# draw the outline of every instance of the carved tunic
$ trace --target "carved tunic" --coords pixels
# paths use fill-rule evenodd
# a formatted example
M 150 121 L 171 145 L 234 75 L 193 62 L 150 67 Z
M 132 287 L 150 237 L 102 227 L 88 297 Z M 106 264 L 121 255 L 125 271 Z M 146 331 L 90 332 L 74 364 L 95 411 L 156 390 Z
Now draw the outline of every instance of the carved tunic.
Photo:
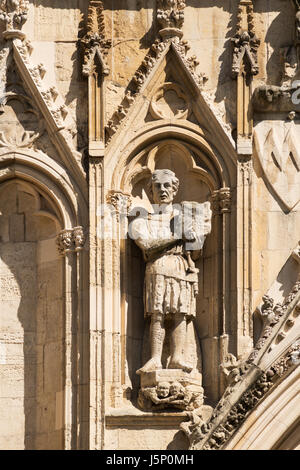
M 179 239 L 170 248 L 162 247 L 154 250 L 150 248 L 152 242 L 162 238 L 167 239 L 172 237 L 171 226 L 171 219 L 175 214 L 148 214 L 148 217 L 139 217 L 133 221 L 131 230 L 132 235 L 138 245 L 143 251 L 144 257 L 147 262 L 145 274 L 144 299 L 145 311 L 146 316 L 155 313 L 166 315 L 171 315 L 175 313 L 180 313 L 190 317 L 194 317 L 196 313 L 196 302 L 195 297 L 198 292 L 198 276 L 196 272 L 192 273 L 187 271 L 189 267 L 184 247 L 184 242 Z

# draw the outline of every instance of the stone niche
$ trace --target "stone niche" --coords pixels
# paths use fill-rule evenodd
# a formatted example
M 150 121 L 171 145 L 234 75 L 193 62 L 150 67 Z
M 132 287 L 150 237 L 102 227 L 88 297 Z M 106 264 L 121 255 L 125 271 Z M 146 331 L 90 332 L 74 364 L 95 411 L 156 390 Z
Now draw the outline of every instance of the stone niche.
M 198 408 L 190 401 L 188 407 L 181 406 L 187 395 L 183 396 L 177 407 L 153 406 L 146 396 L 141 396 L 141 389 L 147 389 L 146 394 L 163 382 L 171 385 L 176 382 L 204 400 L 202 417 L 207 418 L 212 410 L 211 406 L 218 398 L 213 391 L 218 389 L 217 382 L 219 378 L 217 352 L 218 345 L 215 337 L 220 333 L 218 316 L 222 274 L 221 247 L 227 243 L 229 239 L 222 240 L 222 228 L 226 222 L 224 214 L 227 208 L 225 198 L 223 206 L 224 213 L 215 209 L 216 196 L 221 185 L 220 176 L 213 160 L 202 149 L 180 139 L 168 136 L 160 141 L 154 142 L 120 163 L 120 169 L 116 167 L 113 186 L 122 188 L 117 198 L 124 196 L 130 200 L 129 218 L 126 214 L 119 213 L 118 220 L 121 232 L 126 224 L 125 220 L 130 224 L 139 209 L 151 211 L 151 196 L 149 192 L 149 183 L 152 172 L 158 169 L 168 169 L 174 172 L 179 180 L 179 190 L 173 202 L 175 204 L 185 201 L 193 201 L 200 204 L 207 202 L 214 211 L 211 221 L 211 232 L 206 238 L 201 255 L 195 264 L 199 272 L 199 294 L 196 298 L 196 318 L 187 325 L 188 331 L 185 349 L 185 358 L 192 366 L 191 374 L 167 367 L 170 361 L 170 335 L 167 327 L 162 358 L 162 370 L 140 376 L 136 373 L 150 357 L 150 346 L 149 342 L 150 320 L 144 318 L 143 292 L 145 271 L 145 262 L 138 246 L 129 237 L 111 246 L 111 256 L 106 248 L 107 260 L 107 270 L 119 264 L 118 276 L 114 276 L 113 324 L 120 324 L 120 335 L 113 334 L 111 340 L 111 360 L 110 407 L 106 415 L 106 448 L 116 447 L 120 449 L 136 449 L 136 438 L 138 430 L 144 443 L 142 448 L 150 448 L 163 449 L 185 449 L 188 445 L 183 432 L 179 431 L 179 424 L 187 420 L 187 412 Z M 162 436 L 155 444 L 148 432 Z M 120 291 L 120 308 L 116 301 L 118 288 Z
M 60 227 L 60 217 L 49 197 L 30 183 L 16 179 L 12 179 L 0 185 L 0 302 L 1 306 L 0 343 L 0 423 L 0 449 L 58 449 L 63 447 L 62 421 L 63 397 L 63 337 L 62 266 L 55 244 L 55 237 Z

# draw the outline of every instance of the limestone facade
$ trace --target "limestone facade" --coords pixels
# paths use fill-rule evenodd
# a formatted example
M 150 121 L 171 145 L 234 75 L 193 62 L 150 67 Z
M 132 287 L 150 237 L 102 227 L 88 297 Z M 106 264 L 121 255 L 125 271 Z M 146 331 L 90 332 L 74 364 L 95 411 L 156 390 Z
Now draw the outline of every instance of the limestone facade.
M 146 449 L 299 449 L 300 281 L 299 277 L 300 185 L 300 3 L 296 0 L 222 0 L 28 0 L 1 0 L 0 11 L 0 449 L 132 449 Z M 171 170 L 180 182 L 173 205 L 186 201 L 210 208 L 211 219 L 200 254 L 193 259 L 198 288 L 192 320 L 187 322 L 185 355 L 193 370 L 168 367 L 171 340 L 167 333 L 162 355 L 163 366 L 136 374 L 151 357 L 149 340 L 151 328 L 150 319 L 144 316 L 144 283 L 146 264 L 142 252 L 129 233 L 140 213 L 150 214 L 152 201 L 148 183 L 155 170 Z M 182 255 L 189 264 L 189 254 Z

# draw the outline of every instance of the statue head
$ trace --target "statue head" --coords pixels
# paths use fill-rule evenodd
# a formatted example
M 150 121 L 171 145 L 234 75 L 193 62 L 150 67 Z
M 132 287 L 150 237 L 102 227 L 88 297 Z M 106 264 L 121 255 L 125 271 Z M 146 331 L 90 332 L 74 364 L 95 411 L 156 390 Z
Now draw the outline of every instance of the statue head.
M 170 395 L 172 395 L 176 396 L 180 394 L 180 395 L 184 395 L 184 387 L 178 382 L 176 381 L 172 383 L 170 387 Z
M 170 388 L 170 384 L 167 382 L 159 382 L 157 386 L 157 396 L 160 398 L 166 398 L 169 394 Z
M 150 192 L 152 196 L 154 204 L 171 204 L 178 191 L 179 185 L 179 181 L 174 172 L 170 170 L 166 169 L 158 169 L 153 172 L 151 177 L 150 184 Z

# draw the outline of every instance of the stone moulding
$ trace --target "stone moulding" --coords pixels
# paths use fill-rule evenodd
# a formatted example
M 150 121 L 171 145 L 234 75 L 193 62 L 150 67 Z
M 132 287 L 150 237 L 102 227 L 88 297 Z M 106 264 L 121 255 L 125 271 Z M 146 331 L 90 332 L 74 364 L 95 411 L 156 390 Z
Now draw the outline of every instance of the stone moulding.
M 298 281 L 282 304 L 274 304 L 274 300 L 267 296 L 263 296 L 263 303 L 260 309 L 264 322 L 264 327 L 262 333 L 253 350 L 247 360 L 240 363 L 233 361 L 228 370 L 228 378 L 229 384 L 214 411 L 211 418 L 208 422 L 191 422 L 189 426 L 185 425 L 181 427 L 186 433 L 190 441 L 191 449 L 215 450 L 224 448 L 253 410 L 278 383 L 300 365 L 300 336 L 299 331 L 300 297 L 300 282 Z M 278 352 L 273 354 L 274 349 Z
M 30 57 L 32 53 L 33 48 L 31 44 L 19 30 L 10 29 L 13 23 L 9 23 L 7 31 L 3 33 L 4 38 L 8 46 L 7 47 L 12 55 L 19 75 L 29 93 L 29 98 L 35 103 L 35 107 L 43 117 L 50 139 L 56 148 L 66 166 L 71 169 L 84 193 L 86 190 L 85 174 L 81 164 L 82 155 L 74 148 L 73 139 L 76 134 L 76 127 L 69 111 L 62 98 L 59 94 L 55 86 L 49 86 L 46 82 L 45 78 L 47 70 L 43 64 L 33 64 Z M 0 20 L 4 18 L 3 16 L 20 15 L 20 24 L 25 21 L 28 9 L 29 2 L 21 0 L 3 0 L 0 4 L 0 12 L 2 8 L 2 18 L 0 15 Z M 6 73 L 2 75 L 6 83 Z M 83 199 L 87 200 L 87 195 L 83 195 Z M 5 70 L 8 65 L 4 64 Z
M 67 167 L 71 168 L 83 188 L 85 188 L 85 175 L 83 169 L 79 163 L 81 160 L 81 154 L 76 151 L 73 142 L 73 138 L 76 133 L 74 123 L 61 97 L 58 99 L 59 94 L 55 86 L 48 88 L 44 81 L 46 70 L 42 64 L 35 66 L 31 63 L 30 58 L 31 46 L 25 41 L 21 41 L 15 38 L 12 42 L 14 59 L 19 73 L 26 86 L 34 100 L 38 109 L 45 120 L 46 126 L 52 141 L 62 158 Z
M 106 145 L 109 144 L 113 136 L 117 131 L 121 123 L 127 115 L 131 106 L 137 98 L 143 91 L 149 79 L 157 68 L 159 64 L 169 51 L 171 47 L 178 59 L 191 77 L 197 88 L 202 89 L 207 80 L 205 73 L 198 73 L 197 70 L 199 63 L 196 56 L 186 57 L 190 47 L 187 41 L 181 39 L 183 35 L 181 30 L 184 20 L 184 14 L 185 2 L 182 0 L 157 0 L 157 19 L 158 23 L 162 29 L 158 32 L 160 37 L 155 40 L 128 86 L 124 97 L 118 108 L 108 121 L 106 127 Z
M 186 412 L 160 412 L 158 413 L 144 412 L 137 410 L 127 409 L 119 410 L 113 408 L 106 414 L 105 419 L 107 426 L 112 427 L 126 426 L 127 427 L 145 426 L 145 424 L 149 426 L 155 426 L 160 425 L 167 428 L 178 428 L 181 424 L 183 422 L 187 420 Z
M 196 87 L 202 89 L 207 79 L 204 73 L 197 74 L 196 70 L 199 63 L 194 56 L 187 58 L 186 55 L 190 47 L 186 40 L 178 41 L 171 38 L 162 42 L 158 39 L 154 42 L 141 65 L 134 75 L 121 104 L 106 125 L 106 144 L 108 145 L 124 119 L 128 114 L 129 110 L 137 98 L 144 90 L 149 80 L 153 75 L 163 59 L 171 49 L 190 77 Z
M 211 432 L 209 438 L 201 448 L 204 450 L 215 450 L 222 449 L 231 438 L 257 405 L 261 402 L 267 393 L 272 391 L 273 387 L 286 375 L 294 370 L 300 363 L 300 339 L 297 339 L 288 349 L 266 372 L 261 372 L 252 386 L 244 392 L 237 402 L 231 408 L 225 419 Z

